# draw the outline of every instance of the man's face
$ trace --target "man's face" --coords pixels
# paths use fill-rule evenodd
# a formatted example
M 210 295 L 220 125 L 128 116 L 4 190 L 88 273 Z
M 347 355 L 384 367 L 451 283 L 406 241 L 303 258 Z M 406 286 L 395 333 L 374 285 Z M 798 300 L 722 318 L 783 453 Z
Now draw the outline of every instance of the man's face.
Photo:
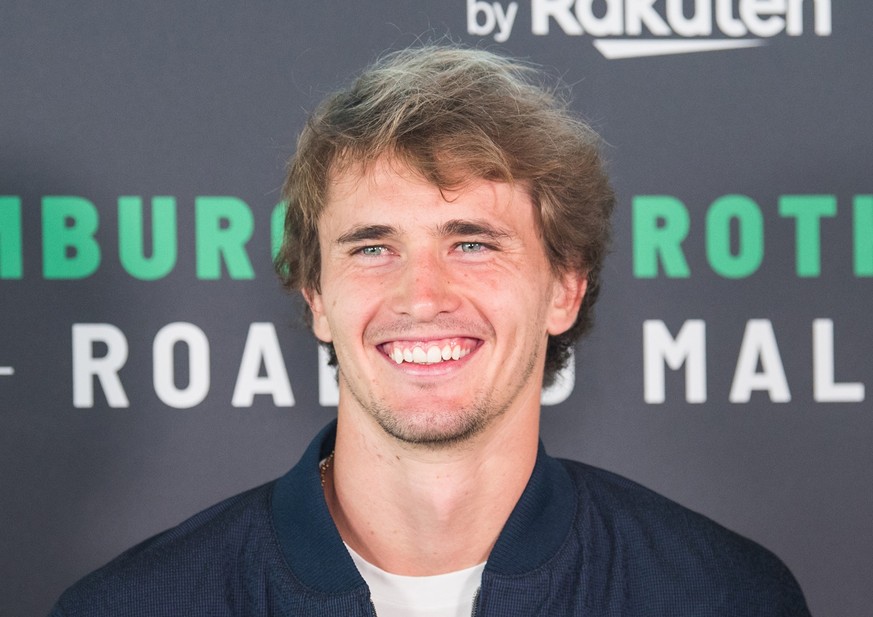
M 340 410 L 368 412 L 386 432 L 404 441 L 434 445 L 458 442 L 480 431 L 504 413 L 538 413 L 547 335 L 563 333 L 574 322 L 584 289 L 584 278 L 577 274 L 556 277 L 552 274 L 535 224 L 533 204 L 523 187 L 475 179 L 459 191 L 443 192 L 390 159 L 380 160 L 365 171 L 335 176 L 318 226 L 321 249 L 321 293 L 306 293 L 313 312 L 315 334 L 320 340 L 334 343 L 339 365 Z

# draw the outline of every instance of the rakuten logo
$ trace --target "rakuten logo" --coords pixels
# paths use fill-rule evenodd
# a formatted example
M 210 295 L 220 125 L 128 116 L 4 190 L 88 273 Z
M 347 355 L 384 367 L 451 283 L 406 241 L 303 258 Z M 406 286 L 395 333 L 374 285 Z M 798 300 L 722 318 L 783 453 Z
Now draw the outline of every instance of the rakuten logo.
M 589 35 L 596 38 L 592 43 L 607 58 L 624 58 L 697 52 L 759 46 L 765 44 L 767 39 L 784 33 L 790 36 L 801 36 L 810 21 L 817 36 L 831 35 L 831 0 L 812 0 L 806 3 L 800 0 L 530 0 L 531 30 L 534 35 L 546 36 L 556 29 L 570 36 Z M 492 35 L 498 43 L 509 40 L 519 9 L 519 3 L 514 1 L 505 5 L 501 1 L 467 0 L 467 30 L 470 35 L 487 36 Z

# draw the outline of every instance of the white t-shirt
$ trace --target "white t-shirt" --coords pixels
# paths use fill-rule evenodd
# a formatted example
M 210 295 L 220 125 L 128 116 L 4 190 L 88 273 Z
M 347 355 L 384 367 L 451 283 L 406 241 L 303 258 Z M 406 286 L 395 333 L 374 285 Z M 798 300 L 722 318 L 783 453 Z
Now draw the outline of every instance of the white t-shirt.
M 481 576 L 485 563 L 462 570 L 434 576 L 406 576 L 391 574 L 371 564 L 346 545 L 349 552 L 362 577 L 369 587 L 378 617 L 471 617 L 474 599 L 480 584 Z

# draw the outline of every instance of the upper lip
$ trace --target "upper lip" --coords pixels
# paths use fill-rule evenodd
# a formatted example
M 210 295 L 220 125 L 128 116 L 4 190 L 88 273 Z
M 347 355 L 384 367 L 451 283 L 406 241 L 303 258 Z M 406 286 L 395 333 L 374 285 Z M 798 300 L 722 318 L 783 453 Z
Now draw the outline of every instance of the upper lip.
M 378 347 L 390 343 L 399 343 L 414 344 L 421 343 L 425 344 L 438 341 L 453 340 L 461 340 L 482 341 L 481 337 L 465 334 L 442 334 L 438 335 L 430 334 L 419 336 L 410 335 L 406 333 L 395 337 L 383 337 L 374 343 Z

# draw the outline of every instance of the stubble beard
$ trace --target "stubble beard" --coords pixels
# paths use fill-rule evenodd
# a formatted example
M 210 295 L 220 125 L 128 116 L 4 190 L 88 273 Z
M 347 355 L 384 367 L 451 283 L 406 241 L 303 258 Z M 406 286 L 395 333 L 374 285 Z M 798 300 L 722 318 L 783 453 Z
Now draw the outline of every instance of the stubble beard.
M 480 392 L 475 395 L 476 400 L 469 405 L 452 410 L 438 409 L 398 410 L 379 400 L 368 400 L 355 390 L 338 365 L 338 375 L 361 408 L 371 416 L 386 434 L 405 444 L 432 449 L 444 449 L 468 442 L 505 413 L 532 375 L 536 366 L 537 358 L 534 353 L 523 366 L 521 375 L 514 381 L 515 387 L 501 402 L 494 399 L 493 392 Z

